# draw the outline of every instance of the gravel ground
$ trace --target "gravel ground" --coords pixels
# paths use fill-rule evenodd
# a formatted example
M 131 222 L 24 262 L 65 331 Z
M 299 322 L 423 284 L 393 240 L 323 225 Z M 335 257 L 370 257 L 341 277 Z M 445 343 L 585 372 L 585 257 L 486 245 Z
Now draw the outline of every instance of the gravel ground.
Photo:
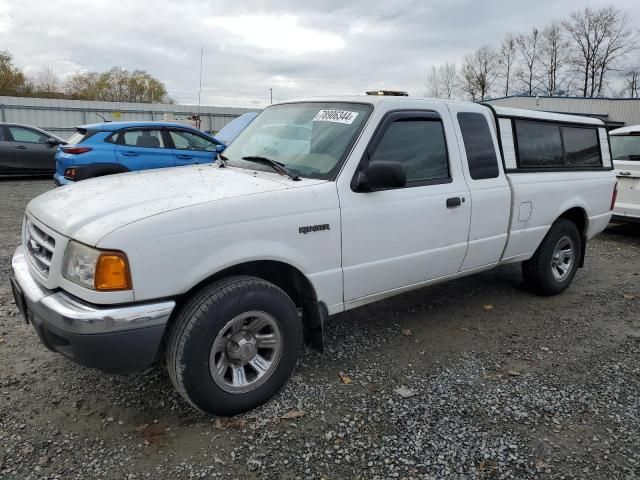
M 640 477 L 640 324 L 639 307 L 640 229 L 614 225 L 590 244 L 586 264 L 568 291 L 555 298 L 539 298 L 525 291 L 517 264 L 411 293 L 333 317 L 327 327 L 327 351 L 322 355 L 306 349 L 290 382 L 271 402 L 259 409 L 231 419 L 203 417 L 188 407 L 173 390 L 162 366 L 134 376 L 112 376 L 80 367 L 45 349 L 16 312 L 7 280 L 11 254 L 17 245 L 23 209 L 29 199 L 52 186 L 49 180 L 0 181 L 2 208 L 0 212 L 0 479 L 355 478 L 453 478 L 556 478 L 615 479 Z

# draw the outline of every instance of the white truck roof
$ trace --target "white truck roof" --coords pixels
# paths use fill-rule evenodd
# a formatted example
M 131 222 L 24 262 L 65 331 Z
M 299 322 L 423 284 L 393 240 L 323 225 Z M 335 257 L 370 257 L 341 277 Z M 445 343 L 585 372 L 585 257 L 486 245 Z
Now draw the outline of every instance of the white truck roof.
M 618 135 L 640 134 L 640 125 L 636 125 L 632 126 L 624 127 L 610 131 L 609 134 L 613 136 Z
M 347 102 L 368 103 L 375 106 L 384 103 L 392 107 L 403 108 L 415 108 L 422 102 L 436 102 L 458 104 L 465 103 L 470 104 L 473 102 L 415 97 L 391 96 L 365 95 L 347 95 L 343 96 L 327 96 L 297 99 L 288 101 L 281 103 L 290 103 L 307 101 L 310 102 Z M 585 116 L 564 114 L 542 111 L 496 106 L 491 106 L 495 111 L 498 116 L 511 117 L 519 117 L 570 123 L 577 123 L 587 125 L 592 125 L 602 127 L 606 124 L 600 119 Z

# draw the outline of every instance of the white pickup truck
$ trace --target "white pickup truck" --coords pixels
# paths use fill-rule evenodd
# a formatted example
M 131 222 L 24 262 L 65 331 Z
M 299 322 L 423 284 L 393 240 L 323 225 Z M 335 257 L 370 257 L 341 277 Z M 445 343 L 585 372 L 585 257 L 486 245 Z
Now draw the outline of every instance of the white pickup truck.
M 609 224 L 616 185 L 605 126 L 597 119 L 425 99 L 356 96 L 318 99 L 277 104 L 266 109 L 232 142 L 218 163 L 130 173 L 94 179 L 50 191 L 32 200 L 26 210 L 22 242 L 12 260 L 12 284 L 17 304 L 47 347 L 83 365 L 109 371 L 138 370 L 164 358 L 175 387 L 190 404 L 207 413 L 226 415 L 246 411 L 268 400 L 287 380 L 296 362 L 303 338 L 321 349 L 323 322 L 331 315 L 414 289 L 487 270 L 503 263 L 522 262 L 525 281 L 537 294 L 552 295 L 566 290 L 584 259 L 587 241 Z

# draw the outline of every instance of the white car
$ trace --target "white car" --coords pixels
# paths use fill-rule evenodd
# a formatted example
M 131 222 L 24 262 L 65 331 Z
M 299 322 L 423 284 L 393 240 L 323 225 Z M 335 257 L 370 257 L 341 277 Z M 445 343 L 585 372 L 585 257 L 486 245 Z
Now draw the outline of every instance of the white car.
M 629 222 L 640 222 L 640 125 L 616 129 L 610 132 L 613 161 L 615 171 L 618 178 L 618 195 L 613 217 L 614 221 Z
M 525 281 L 538 295 L 556 295 L 568 287 L 584 260 L 587 242 L 610 222 L 615 182 L 604 123 L 596 119 L 448 101 L 376 96 L 354 96 L 281 103 L 266 108 L 230 145 L 217 164 L 135 172 L 93 179 L 45 193 L 28 203 L 22 241 L 12 260 L 12 282 L 16 303 L 47 347 L 83 365 L 109 371 L 140 370 L 159 360 L 165 360 L 174 386 L 194 407 L 211 414 L 231 415 L 263 404 L 286 382 L 295 365 L 302 340 L 322 349 L 322 327 L 328 316 L 407 291 L 487 270 L 505 263 L 522 262 Z M 288 134 L 295 130 L 310 130 L 308 139 Z

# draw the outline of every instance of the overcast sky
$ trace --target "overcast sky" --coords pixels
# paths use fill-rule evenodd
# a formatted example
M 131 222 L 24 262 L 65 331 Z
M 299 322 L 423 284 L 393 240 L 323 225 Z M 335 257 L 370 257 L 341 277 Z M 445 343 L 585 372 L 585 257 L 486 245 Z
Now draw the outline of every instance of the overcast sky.
M 526 31 L 588 6 L 596 8 L 611 4 L 606 0 L 486 0 L 413 0 L 331 0 L 215 1 L 165 0 L 143 1 L 99 0 L 0 0 L 0 47 L 13 53 L 15 63 L 31 74 L 47 64 L 61 77 L 77 71 L 102 71 L 116 65 L 131 69 L 144 69 L 165 83 L 171 96 L 179 103 L 198 103 L 200 49 L 204 46 L 203 104 L 234 106 L 264 106 L 269 100 L 269 88 L 273 88 L 274 101 L 316 95 L 361 93 L 368 89 L 386 88 L 406 90 L 413 95 L 424 95 L 426 75 L 430 65 L 448 61 L 460 61 L 464 54 L 484 44 L 497 45 L 506 33 Z M 615 5 L 630 15 L 632 25 L 640 25 L 640 0 L 616 0 Z

